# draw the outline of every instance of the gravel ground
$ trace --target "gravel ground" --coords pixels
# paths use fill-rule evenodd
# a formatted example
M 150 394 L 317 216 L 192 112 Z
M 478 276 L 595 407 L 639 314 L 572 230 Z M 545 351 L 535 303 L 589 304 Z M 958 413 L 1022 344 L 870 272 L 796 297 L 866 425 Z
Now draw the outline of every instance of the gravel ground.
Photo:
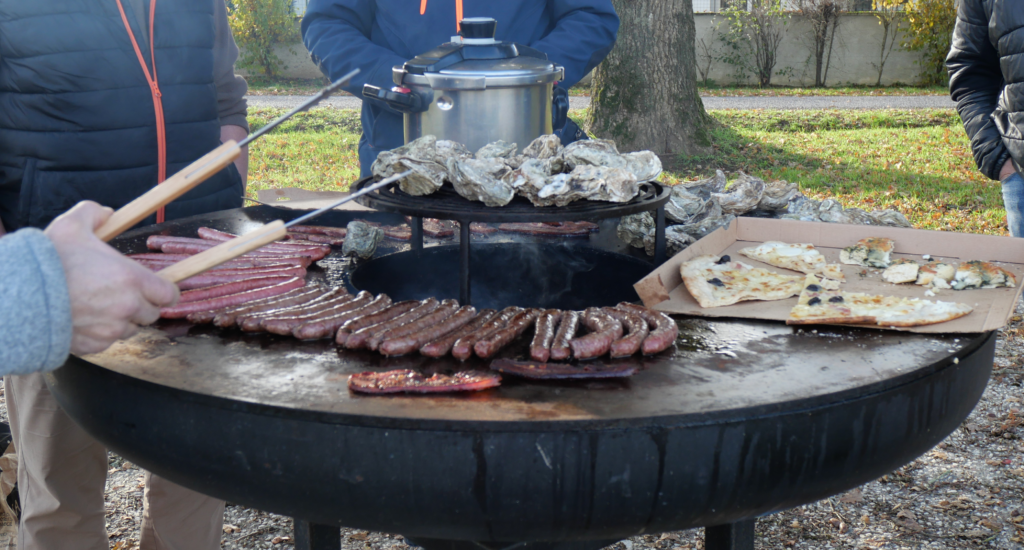
M 764 550 L 803 549 L 900 550 L 948 549 L 1024 549 L 1024 416 L 1022 402 L 1024 395 L 1024 310 L 1020 303 L 1012 324 L 1001 331 L 992 379 L 977 408 L 957 430 L 935 448 L 903 468 L 845 494 L 760 519 L 756 528 L 756 548 Z M 108 530 L 113 550 L 126 550 L 138 547 L 143 471 L 111 453 L 106 497 Z M 224 517 L 223 549 L 237 550 L 268 548 L 286 550 L 293 548 L 291 519 L 229 504 Z M 660 550 L 703 549 L 703 530 L 692 530 L 634 537 L 611 546 L 611 550 Z M 405 550 L 408 546 L 401 535 L 342 529 L 343 550 Z M 0 386 L 0 419 L 7 421 L 6 406 Z

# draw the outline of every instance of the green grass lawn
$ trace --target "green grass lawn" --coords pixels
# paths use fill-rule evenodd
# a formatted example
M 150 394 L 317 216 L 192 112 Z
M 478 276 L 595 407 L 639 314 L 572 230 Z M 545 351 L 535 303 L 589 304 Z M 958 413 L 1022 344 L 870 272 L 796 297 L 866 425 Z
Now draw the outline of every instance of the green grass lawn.
M 798 182 L 803 193 L 814 198 L 837 198 L 845 205 L 867 209 L 894 208 L 903 213 L 916 227 L 976 233 L 1007 234 L 999 184 L 980 175 L 975 166 L 968 142 L 956 113 L 949 110 L 877 111 L 710 111 L 720 125 L 713 130 L 714 150 L 708 156 L 677 159 L 660 179 L 671 184 L 706 176 L 718 168 L 729 172 L 741 170 L 769 181 L 777 179 Z M 318 109 L 301 113 L 250 147 L 250 193 L 266 188 L 297 187 L 313 190 L 345 190 L 357 177 L 358 112 L 342 110 Z M 256 128 L 283 113 L 281 109 L 252 109 L 249 120 Z

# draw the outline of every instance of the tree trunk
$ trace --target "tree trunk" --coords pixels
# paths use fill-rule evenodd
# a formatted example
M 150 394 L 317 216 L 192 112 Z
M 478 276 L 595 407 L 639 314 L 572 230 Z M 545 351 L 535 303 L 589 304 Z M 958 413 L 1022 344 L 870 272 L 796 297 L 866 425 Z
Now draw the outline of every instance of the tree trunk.
M 696 155 L 710 152 L 709 128 L 712 123 L 699 96 L 696 82 L 695 28 L 691 2 L 674 0 L 612 0 L 621 21 L 617 43 L 610 54 L 595 72 L 592 90 L 592 102 L 586 122 L 587 128 L 599 138 L 614 140 L 621 152 L 649 150 L 661 155 Z

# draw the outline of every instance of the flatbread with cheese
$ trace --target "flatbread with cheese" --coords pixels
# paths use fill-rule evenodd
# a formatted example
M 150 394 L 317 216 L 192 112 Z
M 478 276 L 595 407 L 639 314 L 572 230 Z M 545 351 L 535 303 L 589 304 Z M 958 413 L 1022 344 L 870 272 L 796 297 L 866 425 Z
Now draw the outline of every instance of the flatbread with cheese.
M 855 244 L 842 250 L 840 254 L 840 262 L 846 264 L 880 268 L 884 269 L 891 263 L 890 255 L 894 249 L 894 240 L 883 237 L 868 237 L 859 241 Z
M 758 268 L 728 258 L 711 255 L 703 255 L 683 263 L 680 269 L 683 282 L 690 293 L 702 307 L 707 308 L 724 306 L 747 300 L 781 300 L 799 294 L 803 285 L 804 277 L 797 275 L 784 275 L 766 269 Z
M 945 322 L 968 314 L 974 309 L 965 304 L 917 299 L 828 290 L 820 286 L 820 281 L 813 275 L 808 275 L 796 306 L 791 311 L 786 324 L 868 324 L 889 327 L 912 327 Z
M 953 289 L 960 290 L 975 288 L 985 288 L 1014 287 L 1016 281 L 1012 273 L 990 262 L 974 261 L 962 262 L 958 267 L 951 285 Z
M 773 266 L 794 270 L 806 274 L 815 274 L 827 278 L 838 280 L 846 280 L 839 264 L 828 264 L 824 257 L 812 244 L 802 243 L 790 244 L 777 241 L 769 241 L 757 246 L 741 249 L 740 253 Z

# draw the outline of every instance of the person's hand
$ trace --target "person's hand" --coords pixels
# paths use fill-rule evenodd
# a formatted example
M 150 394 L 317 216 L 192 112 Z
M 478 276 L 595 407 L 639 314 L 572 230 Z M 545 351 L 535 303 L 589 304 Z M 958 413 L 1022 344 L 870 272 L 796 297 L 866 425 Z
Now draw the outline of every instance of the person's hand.
M 1011 175 L 1016 173 L 1016 169 L 1011 159 L 1008 159 L 1004 164 L 999 174 L 999 180 L 1002 181 Z
M 124 256 L 97 238 L 94 233 L 110 216 L 114 210 L 86 200 L 53 221 L 45 230 L 45 234 L 53 243 L 61 260 L 67 281 L 72 313 L 72 339 L 71 352 L 75 354 L 96 353 L 105 349 L 118 339 L 126 338 L 137 332 L 139 325 L 150 324 L 159 318 L 159 308 L 173 305 L 178 299 L 179 291 L 175 285 L 160 278 L 148 269 Z
M 231 140 L 238 142 L 243 141 L 248 135 L 248 131 L 243 127 L 232 125 L 221 126 L 221 143 Z M 234 163 L 240 174 L 243 184 L 243 188 L 245 188 L 247 181 L 248 155 L 248 146 L 246 145 L 241 151 L 239 157 L 235 159 Z

